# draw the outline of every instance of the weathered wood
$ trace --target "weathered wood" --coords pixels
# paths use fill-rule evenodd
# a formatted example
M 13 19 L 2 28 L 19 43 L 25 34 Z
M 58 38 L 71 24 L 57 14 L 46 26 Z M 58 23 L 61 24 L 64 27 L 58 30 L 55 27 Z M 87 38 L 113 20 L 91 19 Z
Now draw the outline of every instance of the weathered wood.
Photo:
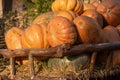
M 15 75 L 15 58 L 10 58 L 10 69 L 11 67 L 10 75 L 11 79 L 13 79 Z
M 33 79 L 35 75 L 34 66 L 34 59 L 32 55 L 30 53 L 29 55 L 29 60 L 30 72 L 31 79 Z
M 0 19 L 3 15 L 3 0 L 0 0 Z
M 74 46 L 69 47 L 69 45 L 65 44 L 59 45 L 59 46 L 46 49 L 18 49 L 14 50 L 0 49 L 0 54 L 1 54 L 6 57 L 8 58 L 13 57 L 28 56 L 29 52 L 30 53 L 34 56 L 40 56 L 53 57 L 57 57 L 71 55 L 76 55 L 86 52 L 92 52 L 96 51 L 95 52 L 103 50 L 103 51 L 106 50 L 111 50 L 120 49 L 120 42 L 114 42 L 110 43 L 106 43 L 94 44 L 82 44 Z M 59 48 L 61 51 L 58 51 Z M 56 56 L 54 55 L 59 54 Z
M 94 73 L 93 72 L 96 59 L 97 55 L 97 52 L 93 52 L 91 57 L 90 66 L 90 74 Z

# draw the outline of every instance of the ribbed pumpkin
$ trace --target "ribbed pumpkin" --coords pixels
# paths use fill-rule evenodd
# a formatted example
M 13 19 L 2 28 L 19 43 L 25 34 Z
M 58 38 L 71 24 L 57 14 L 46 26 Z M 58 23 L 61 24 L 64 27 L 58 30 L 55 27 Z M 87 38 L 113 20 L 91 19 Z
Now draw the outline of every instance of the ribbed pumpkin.
M 116 26 L 116 29 L 118 30 L 119 36 L 120 34 L 120 24 Z
M 65 17 L 71 21 L 73 21 L 76 16 L 78 16 L 78 14 L 72 11 L 68 10 L 64 10 L 55 12 L 54 11 L 55 15 L 53 16 L 61 16 Z
M 79 16 L 75 18 L 74 21 L 73 21 L 76 26 L 77 30 L 79 34 L 79 39 L 81 42 L 82 43 L 99 43 L 104 41 L 103 36 L 103 32 L 99 24 L 91 18 L 90 18 L 86 16 Z
M 30 26 L 26 28 L 28 29 L 25 29 L 24 34 L 22 36 L 22 42 L 23 48 L 48 48 L 49 47 L 47 39 L 47 25 L 45 24 L 37 25 L 39 24 L 33 24 Z
M 100 3 L 102 1 L 98 0 L 91 3 L 91 4 L 95 6 L 97 9 L 97 7 Z
M 104 33 L 106 41 L 109 42 L 116 42 L 120 41 L 120 37 L 118 32 L 116 28 L 113 26 L 109 26 L 111 25 L 107 26 L 103 29 L 103 30 L 105 34 Z M 113 63 L 113 67 L 114 66 L 120 63 L 120 50 L 116 50 L 114 51 L 113 52 L 113 61 L 110 63 Z M 112 51 L 111 50 L 111 52 L 112 52 Z
M 88 10 L 87 10 L 81 15 L 91 17 L 93 19 L 98 22 L 98 23 L 101 27 L 102 29 L 103 27 L 103 19 L 101 15 L 102 14 L 99 14 L 96 10 L 90 9 Z
M 84 11 L 87 10 L 91 9 L 95 10 L 97 8 L 95 6 L 89 3 L 84 3 Z
M 44 13 L 43 13 L 38 16 L 33 20 L 32 24 L 39 24 L 48 23 L 54 16 L 54 12 L 46 12 Z
M 120 25 L 120 19 L 119 21 L 120 15 L 120 0 L 105 0 L 99 4 L 97 8 L 97 11 L 101 14 L 102 14 L 107 25 L 110 24 L 108 25 L 117 26 L 119 23 Z
M 71 10 L 76 12 L 77 13 L 81 14 L 83 11 L 83 1 L 81 0 L 55 0 L 52 4 L 52 11 L 56 11 L 65 10 Z
M 17 27 L 13 27 L 7 31 L 5 35 L 5 41 L 8 48 L 9 49 L 13 50 L 17 49 L 21 49 L 22 47 L 21 40 L 21 36 L 23 32 L 24 31 Z
M 70 22 L 67 18 L 60 16 L 56 16 L 58 17 L 54 17 L 48 24 L 48 39 L 49 43 L 52 47 L 62 44 L 66 43 L 73 44 L 74 44 L 75 40 L 76 42 L 77 35 L 76 30 L 72 22 Z

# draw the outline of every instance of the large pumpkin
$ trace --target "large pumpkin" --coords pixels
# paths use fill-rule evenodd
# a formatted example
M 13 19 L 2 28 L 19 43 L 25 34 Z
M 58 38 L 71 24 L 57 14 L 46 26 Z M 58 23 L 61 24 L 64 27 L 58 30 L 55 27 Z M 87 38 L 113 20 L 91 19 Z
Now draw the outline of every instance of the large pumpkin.
M 105 37 L 105 38 L 107 42 L 116 42 L 120 41 L 120 37 L 118 32 L 116 28 L 113 26 L 106 26 L 103 30 L 105 34 L 104 33 Z M 120 50 L 114 50 L 113 52 L 111 51 L 113 54 L 113 59 L 111 63 L 113 63 L 113 66 L 115 66 L 115 65 L 120 63 Z
M 47 25 L 45 24 L 37 25 L 39 24 L 33 24 L 26 29 L 25 30 L 23 35 L 22 36 L 22 42 L 23 48 L 48 48 L 49 47 L 47 39 Z
M 120 19 L 119 21 L 120 15 L 120 0 L 105 0 L 99 4 L 97 8 L 97 11 L 101 14 L 102 14 L 107 25 L 108 24 L 114 26 L 118 26 L 116 25 L 120 24 Z
M 77 35 L 76 30 L 72 22 L 70 21 L 66 18 L 61 16 L 58 16 L 54 18 L 49 22 L 48 27 L 48 39 L 49 43 L 52 47 L 62 44 L 67 43 L 72 44 L 76 41 Z
M 52 4 L 52 11 L 56 11 L 65 10 L 71 10 L 76 12 L 77 13 L 81 14 L 83 11 L 83 1 L 81 0 L 55 0 Z
M 5 41 L 8 48 L 9 49 L 13 50 L 17 49 L 21 49 L 22 47 L 21 40 L 21 36 L 23 32 L 23 30 L 22 30 L 17 27 L 13 27 L 7 31 L 5 35 Z
M 101 27 L 102 29 L 103 27 L 103 19 L 101 15 L 102 14 L 99 14 L 96 10 L 90 9 L 88 10 L 86 10 L 82 15 L 90 17 L 93 19 L 98 22 L 98 23 Z
M 103 33 L 101 28 L 99 24 L 91 18 L 90 18 L 86 16 L 79 16 L 75 18 L 74 21 L 73 21 L 76 26 L 77 30 L 79 34 L 79 40 L 83 43 L 96 43 L 103 42 Z

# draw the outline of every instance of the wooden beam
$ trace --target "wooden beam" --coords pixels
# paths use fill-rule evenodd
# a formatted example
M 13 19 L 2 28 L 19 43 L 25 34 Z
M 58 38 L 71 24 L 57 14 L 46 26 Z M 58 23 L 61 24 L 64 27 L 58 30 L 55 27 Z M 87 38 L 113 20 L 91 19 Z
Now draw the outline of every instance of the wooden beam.
M 0 19 L 3 15 L 3 0 L 0 0 Z

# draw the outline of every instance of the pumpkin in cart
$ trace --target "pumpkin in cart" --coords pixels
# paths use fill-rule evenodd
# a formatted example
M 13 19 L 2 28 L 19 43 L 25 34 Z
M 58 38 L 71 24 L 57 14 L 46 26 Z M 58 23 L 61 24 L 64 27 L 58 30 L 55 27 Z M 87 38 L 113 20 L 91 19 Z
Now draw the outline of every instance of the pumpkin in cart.
M 56 11 L 65 10 L 70 10 L 74 11 L 79 14 L 81 14 L 83 11 L 83 1 L 81 0 L 55 0 L 52 4 L 51 8 L 52 6 L 52 11 Z
M 103 32 L 100 26 L 96 21 L 89 17 L 85 16 L 79 16 L 75 18 L 74 21 L 73 21 L 76 26 L 79 36 L 79 39 L 81 43 L 97 43 L 104 42 Z
M 23 32 L 24 31 L 17 27 L 12 27 L 12 28 L 8 30 L 5 34 L 5 41 L 8 48 L 9 49 L 13 50 L 17 49 L 21 49 L 22 47 L 21 40 L 21 36 Z
M 84 3 L 84 11 L 86 10 L 93 9 L 91 10 L 96 10 L 96 7 L 93 5 L 89 3 Z
M 97 8 L 97 10 L 101 15 L 102 13 L 102 15 L 104 18 L 105 25 L 109 25 L 116 26 L 119 24 L 120 24 L 120 19 L 119 21 L 120 15 L 120 0 L 105 0 L 99 4 Z
M 77 34 L 74 24 L 66 18 L 61 16 L 57 16 L 53 18 L 48 24 L 48 36 L 47 34 L 48 38 L 49 44 L 53 47 L 58 45 L 66 43 L 70 44 L 74 44 L 76 40 L 77 36 Z
M 120 40 L 120 36 L 117 29 L 113 26 L 107 25 L 109 26 L 107 26 L 103 29 L 106 41 L 107 42 L 119 42 Z M 113 67 L 114 66 L 118 64 L 120 64 L 120 50 L 114 50 L 109 52 L 113 54 L 112 57 L 112 62 L 109 62 L 112 63 Z
M 47 13 L 43 13 L 38 16 L 33 20 L 32 24 L 39 24 L 39 25 L 44 23 L 48 24 L 46 23 L 50 23 L 49 22 L 54 16 L 54 12 L 45 12 Z
M 39 25 L 37 24 L 33 24 L 31 25 L 25 29 L 24 34 L 22 36 L 22 44 L 23 48 L 48 48 L 49 46 L 47 39 L 47 24 L 43 24 Z
M 21 28 L 16 27 L 12 27 L 12 28 L 8 30 L 5 34 L 5 41 L 8 48 L 8 49 L 13 50 L 18 49 L 22 49 L 21 37 L 23 33 L 23 30 L 19 29 Z M 23 58 L 19 57 L 16 59 L 16 62 L 19 64 L 26 64 L 28 61 L 27 62 L 26 58 L 22 57 Z
M 102 29 L 103 27 L 103 20 L 102 15 L 97 12 L 96 10 L 90 9 L 85 11 L 84 11 L 82 15 L 85 16 L 87 16 L 95 20 L 101 27 Z
M 62 11 L 58 11 L 54 12 L 54 16 L 56 17 L 57 16 L 61 16 L 65 17 L 71 21 L 73 21 L 76 16 L 77 18 L 78 14 L 77 13 L 69 10 L 60 10 Z

